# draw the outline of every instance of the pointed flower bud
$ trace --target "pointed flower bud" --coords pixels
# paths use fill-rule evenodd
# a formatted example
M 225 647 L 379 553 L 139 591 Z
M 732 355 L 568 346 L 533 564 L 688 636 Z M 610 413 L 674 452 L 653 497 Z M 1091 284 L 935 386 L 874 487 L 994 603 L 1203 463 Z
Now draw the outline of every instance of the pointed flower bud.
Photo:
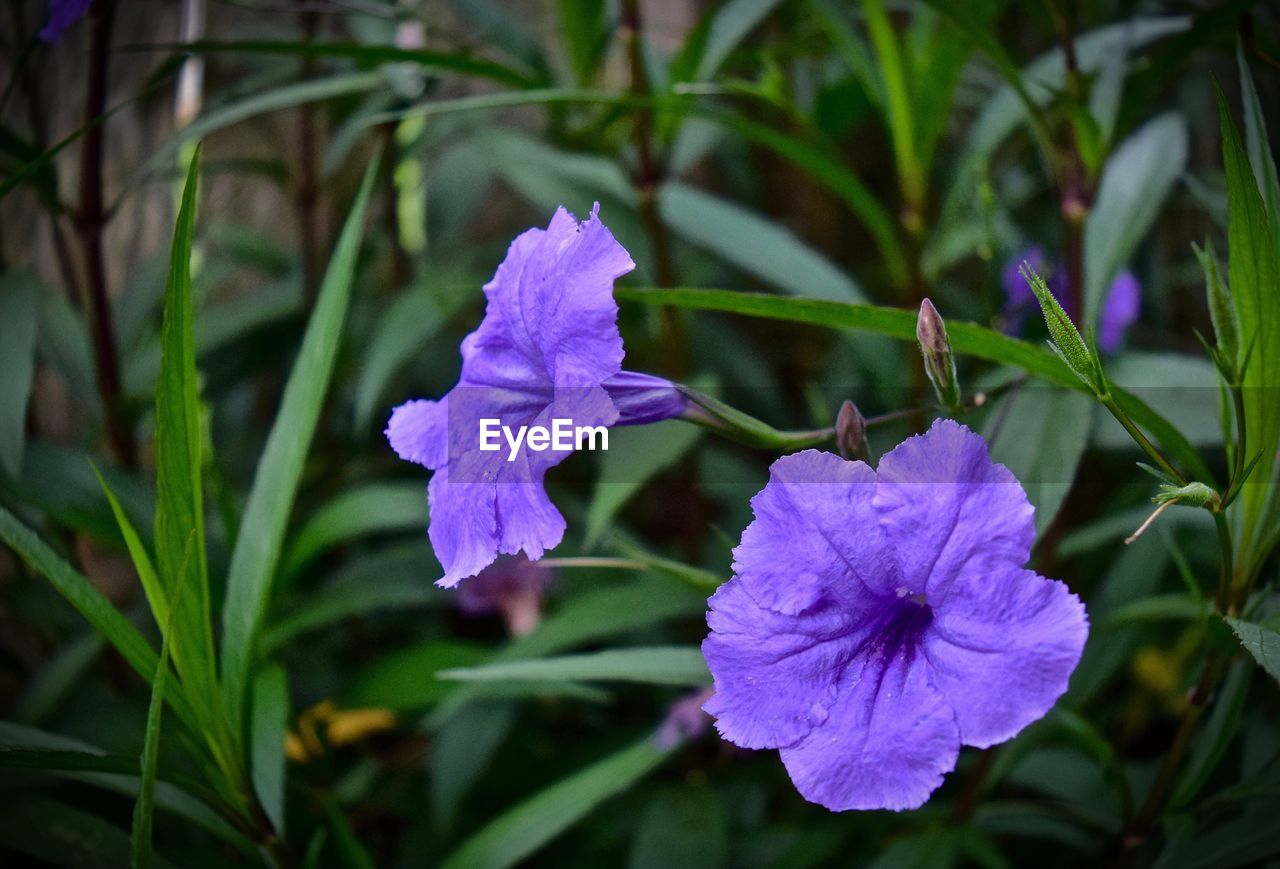
M 1051 339 L 1051 346 L 1075 374 L 1098 395 L 1105 394 L 1105 384 L 1101 374 L 1100 363 L 1069 316 L 1054 296 L 1044 279 L 1025 262 L 1021 272 L 1034 293 L 1041 308 Z
M 917 338 L 921 348 L 926 372 L 941 404 L 948 409 L 960 408 L 961 401 L 960 390 L 954 360 L 944 322 L 931 301 L 926 298 L 921 303 L 917 323 Z
M 838 413 L 835 425 L 836 444 L 840 453 L 845 459 L 866 461 L 868 457 L 866 438 L 866 424 L 865 419 L 851 400 L 845 400 Z
M 1216 256 L 1211 241 L 1207 241 L 1203 249 L 1193 244 L 1193 249 L 1204 271 L 1210 314 L 1218 349 L 1223 360 L 1233 366 L 1239 365 L 1239 322 L 1230 289 L 1221 279 Z

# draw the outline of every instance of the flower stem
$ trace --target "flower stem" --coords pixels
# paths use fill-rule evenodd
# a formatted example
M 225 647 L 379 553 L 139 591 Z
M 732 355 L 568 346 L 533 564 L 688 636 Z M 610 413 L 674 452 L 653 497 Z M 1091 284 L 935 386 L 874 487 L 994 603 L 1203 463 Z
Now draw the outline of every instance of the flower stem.
M 1188 481 L 1185 476 L 1173 466 L 1147 437 L 1127 413 L 1120 407 L 1109 393 L 1104 392 L 1097 397 L 1103 405 L 1125 429 L 1135 441 L 1160 469 L 1184 486 Z

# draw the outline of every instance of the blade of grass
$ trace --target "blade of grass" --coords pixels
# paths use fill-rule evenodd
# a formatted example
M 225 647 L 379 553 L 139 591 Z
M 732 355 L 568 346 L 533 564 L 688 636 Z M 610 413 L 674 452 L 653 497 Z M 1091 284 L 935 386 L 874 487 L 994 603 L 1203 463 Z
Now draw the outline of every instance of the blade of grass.
M 133 817 L 130 850 L 130 869 L 145 869 L 151 865 L 152 851 L 152 831 L 155 802 L 155 791 L 166 677 L 169 666 L 170 646 L 173 633 L 171 624 L 165 632 L 155 674 L 152 684 L 152 693 L 146 721 L 138 796 L 135 805 Z
M 286 525 L 333 368 L 353 281 L 366 208 L 377 172 L 376 161 L 369 166 L 337 244 L 265 448 L 260 459 L 229 568 L 223 618 L 222 675 L 224 698 L 238 739 L 244 739 L 244 706 L 255 644 L 280 557 Z
M 261 671 L 254 683 L 252 714 L 252 758 L 251 769 L 255 792 L 278 837 L 283 837 L 285 828 L 285 737 L 288 715 L 288 690 L 285 671 L 280 666 L 271 666 Z

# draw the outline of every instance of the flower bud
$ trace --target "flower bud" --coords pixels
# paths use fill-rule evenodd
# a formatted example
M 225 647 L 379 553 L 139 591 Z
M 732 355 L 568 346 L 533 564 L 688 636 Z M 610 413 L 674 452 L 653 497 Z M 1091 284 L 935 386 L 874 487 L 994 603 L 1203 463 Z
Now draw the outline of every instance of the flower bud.
M 839 452 L 845 459 L 865 461 L 868 457 L 866 438 L 866 421 L 852 401 L 846 400 L 839 410 L 835 424 L 836 443 Z
M 1204 248 L 1193 245 L 1193 249 L 1205 273 L 1209 310 L 1218 348 L 1224 361 L 1234 367 L 1239 366 L 1240 345 L 1239 340 L 1240 327 L 1232 295 L 1227 285 L 1221 279 L 1217 259 L 1211 242 L 1207 240 Z
M 1096 354 L 1085 341 L 1079 330 L 1053 294 L 1044 280 L 1028 263 L 1023 263 L 1022 274 L 1031 287 L 1041 308 L 1051 339 L 1051 347 L 1075 374 L 1097 395 L 1105 394 L 1105 383 Z
M 927 298 L 922 301 L 917 322 L 917 338 L 921 348 L 926 372 L 941 404 L 948 409 L 960 408 L 961 398 L 954 360 L 944 322 L 931 302 Z

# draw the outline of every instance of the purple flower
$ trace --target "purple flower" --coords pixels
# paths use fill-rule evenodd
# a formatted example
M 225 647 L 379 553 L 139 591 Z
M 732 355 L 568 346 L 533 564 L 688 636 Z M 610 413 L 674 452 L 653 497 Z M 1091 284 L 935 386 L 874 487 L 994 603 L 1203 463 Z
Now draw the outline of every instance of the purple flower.
M 566 523 L 545 492 L 544 474 L 572 453 L 573 449 L 532 449 L 524 442 L 512 454 L 502 442 L 493 452 L 479 449 L 483 420 L 497 420 L 514 433 L 522 426 L 551 428 L 554 420 L 566 420 L 575 428 L 651 422 L 677 415 L 684 409 L 684 399 L 676 386 L 660 378 L 622 371 L 623 345 L 616 323 L 618 309 L 611 292 L 615 280 L 635 268 L 630 256 L 598 218 L 598 205 L 581 225 L 564 208 L 558 209 L 546 230 L 530 229 L 516 238 L 492 280 L 483 287 L 489 302 L 481 325 L 461 342 L 462 370 L 458 383 L 441 401 L 412 400 L 394 409 L 385 434 L 400 457 L 435 470 L 429 485 L 430 513 L 429 537 L 446 574 L 437 584 L 450 587 L 490 565 L 499 554 L 523 552 L 534 561 L 561 541 Z
M 46 43 L 54 43 L 87 12 L 91 0 L 49 0 L 48 8 L 49 12 L 48 21 L 38 34 L 39 38 Z
M 471 581 L 459 587 L 456 600 L 458 609 L 468 615 L 476 616 L 497 613 L 502 616 L 510 633 L 515 637 L 530 633 L 541 620 L 541 599 L 554 578 L 554 571 L 538 567 L 524 558 L 503 557 L 482 571 Z
M 961 745 L 986 747 L 1008 739 L 1045 713 L 1065 690 L 1089 630 L 1083 605 L 1065 586 L 1024 569 L 1034 539 L 1033 509 L 1012 473 L 990 460 L 984 440 L 967 428 L 945 419 L 884 456 L 877 469 L 811 449 L 774 462 L 769 483 L 752 501 L 755 518 L 735 551 L 735 576 L 712 596 L 703 651 L 714 678 L 715 695 L 705 706 L 725 739 L 748 749 L 776 748 L 801 795 L 832 810 L 914 808 L 924 803 L 954 765 Z
M 1039 315 L 1039 307 L 1033 292 L 1020 270 L 1024 262 L 1044 278 L 1053 296 L 1073 319 L 1078 319 L 1067 286 L 1065 268 L 1049 260 L 1041 246 L 1032 244 L 1006 262 L 1001 272 L 1001 284 L 1005 294 L 1004 319 L 1006 333 L 1013 334 L 1020 332 L 1027 318 Z M 1121 348 L 1126 333 L 1140 313 L 1141 287 L 1133 273 L 1123 269 L 1113 280 L 1104 299 L 1098 322 L 1097 343 L 1102 352 L 1113 353 Z

